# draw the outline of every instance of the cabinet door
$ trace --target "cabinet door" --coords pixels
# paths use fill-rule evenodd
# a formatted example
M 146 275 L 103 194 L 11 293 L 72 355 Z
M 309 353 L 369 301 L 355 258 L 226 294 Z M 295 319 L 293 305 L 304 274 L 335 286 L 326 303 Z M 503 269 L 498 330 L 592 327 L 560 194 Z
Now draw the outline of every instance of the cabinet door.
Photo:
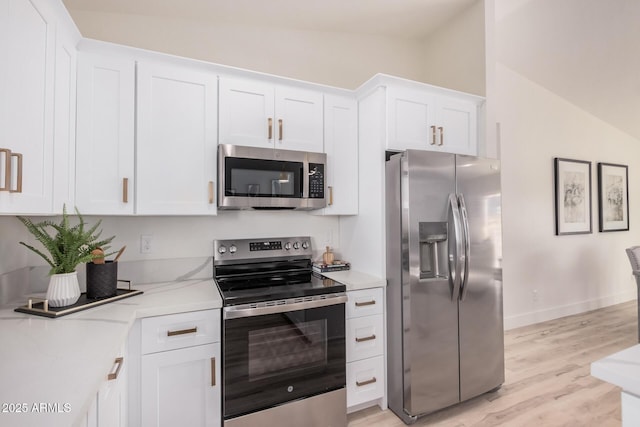
M 133 186 L 134 182 L 134 146 L 135 64 L 133 60 L 81 52 L 78 61 L 77 84 L 77 114 L 76 205 L 82 214 L 134 214 Z
M 274 89 L 273 85 L 257 81 L 224 77 L 220 77 L 219 86 L 219 143 L 267 148 L 273 147 L 274 135 Z
M 391 150 L 422 149 L 437 149 L 434 138 L 435 114 L 435 108 L 436 98 L 427 92 L 414 90 L 398 87 L 390 87 L 387 90 L 388 130 L 387 148 Z
M 477 107 L 475 103 L 446 97 L 439 97 L 437 105 L 436 120 L 438 124 L 438 129 L 437 144 L 443 151 L 460 154 L 477 155 Z
M 274 125 L 275 148 L 315 152 L 323 152 L 323 94 L 318 92 L 283 86 L 276 87 L 275 106 L 276 119 Z
M 0 147 L 22 155 L 21 166 L 18 155 L 12 157 L 11 174 L 11 192 L 5 191 L 0 192 L 0 212 L 7 213 L 40 214 L 52 212 L 53 145 L 53 86 L 55 50 L 55 23 L 49 20 L 50 11 L 42 10 L 31 1 L 13 0 L 3 0 L 0 4 L 0 35 L 3 40 L 0 44 L 0 55 L 3 64 L 0 78 L 1 118 L 0 127 Z
M 115 360 L 114 369 L 119 369 L 113 372 L 114 378 L 105 380 L 98 391 L 97 400 L 97 411 L 98 427 L 125 427 L 128 425 L 127 412 L 127 390 L 128 360 L 126 356 L 119 360 Z
M 330 95 L 324 95 L 324 150 L 327 156 L 327 170 L 326 175 L 328 198 L 327 207 L 321 212 L 326 215 L 356 215 L 358 211 L 358 141 L 357 128 L 358 124 L 357 111 L 357 102 L 353 97 Z
M 76 75 L 77 53 L 75 46 L 78 40 L 64 29 L 62 25 L 58 25 L 56 37 L 55 81 L 54 132 L 54 142 L 53 213 L 61 213 L 65 204 L 71 211 L 75 203 L 75 185 L 76 97 Z
M 217 76 L 208 72 L 171 64 L 150 61 L 138 63 L 137 86 L 137 143 L 136 210 L 138 214 L 200 215 L 216 213 L 215 188 L 216 170 Z
M 141 377 L 141 407 L 143 427 L 204 426 L 221 426 L 221 409 L 220 343 L 210 344 L 151 354 L 142 356 Z

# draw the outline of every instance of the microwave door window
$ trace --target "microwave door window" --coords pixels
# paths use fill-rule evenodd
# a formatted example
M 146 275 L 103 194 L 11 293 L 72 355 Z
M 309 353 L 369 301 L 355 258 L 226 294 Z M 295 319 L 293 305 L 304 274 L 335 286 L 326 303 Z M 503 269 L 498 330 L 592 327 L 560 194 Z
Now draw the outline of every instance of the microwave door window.
M 225 194 L 229 196 L 256 197 L 281 197 L 298 198 L 302 197 L 302 164 L 288 162 L 247 159 L 227 158 Z

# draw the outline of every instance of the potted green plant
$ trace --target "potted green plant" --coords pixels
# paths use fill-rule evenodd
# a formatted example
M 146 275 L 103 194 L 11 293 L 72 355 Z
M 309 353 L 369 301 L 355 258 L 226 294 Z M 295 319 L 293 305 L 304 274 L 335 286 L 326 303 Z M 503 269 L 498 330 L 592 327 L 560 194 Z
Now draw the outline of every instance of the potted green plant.
M 92 261 L 97 256 L 91 252 L 99 247 L 106 250 L 115 236 L 100 240 L 101 230 L 98 230 L 101 219 L 89 228 L 77 208 L 75 210 L 79 222 L 75 225 L 71 224 L 64 205 L 62 219 L 59 224 L 48 219 L 34 224 L 29 218 L 21 216 L 17 217 L 34 237 L 44 248 L 44 252 L 24 242 L 20 243 L 40 256 L 52 267 L 49 274 L 51 276 L 46 297 L 51 307 L 59 307 L 74 304 L 78 299 L 80 295 L 76 268 L 78 264 Z

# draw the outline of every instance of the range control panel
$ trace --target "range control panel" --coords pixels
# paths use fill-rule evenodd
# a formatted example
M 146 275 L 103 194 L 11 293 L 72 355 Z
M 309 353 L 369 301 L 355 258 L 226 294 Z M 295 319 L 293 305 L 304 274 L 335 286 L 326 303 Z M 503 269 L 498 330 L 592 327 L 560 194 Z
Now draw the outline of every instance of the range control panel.
M 276 238 L 250 239 L 238 239 L 214 240 L 214 263 L 233 261 L 247 261 L 264 259 L 269 258 L 294 257 L 306 257 L 311 258 L 313 253 L 309 236 L 300 236 L 298 237 Z

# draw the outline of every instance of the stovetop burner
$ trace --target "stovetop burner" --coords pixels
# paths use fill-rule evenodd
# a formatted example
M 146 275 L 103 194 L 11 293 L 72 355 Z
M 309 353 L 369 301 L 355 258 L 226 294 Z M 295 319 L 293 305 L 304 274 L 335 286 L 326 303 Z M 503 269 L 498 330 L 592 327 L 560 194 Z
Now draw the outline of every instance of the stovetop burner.
M 224 306 L 326 294 L 346 291 L 346 286 L 315 273 L 311 269 L 312 250 L 309 236 L 289 238 L 219 240 L 214 241 L 214 278 L 222 296 Z

